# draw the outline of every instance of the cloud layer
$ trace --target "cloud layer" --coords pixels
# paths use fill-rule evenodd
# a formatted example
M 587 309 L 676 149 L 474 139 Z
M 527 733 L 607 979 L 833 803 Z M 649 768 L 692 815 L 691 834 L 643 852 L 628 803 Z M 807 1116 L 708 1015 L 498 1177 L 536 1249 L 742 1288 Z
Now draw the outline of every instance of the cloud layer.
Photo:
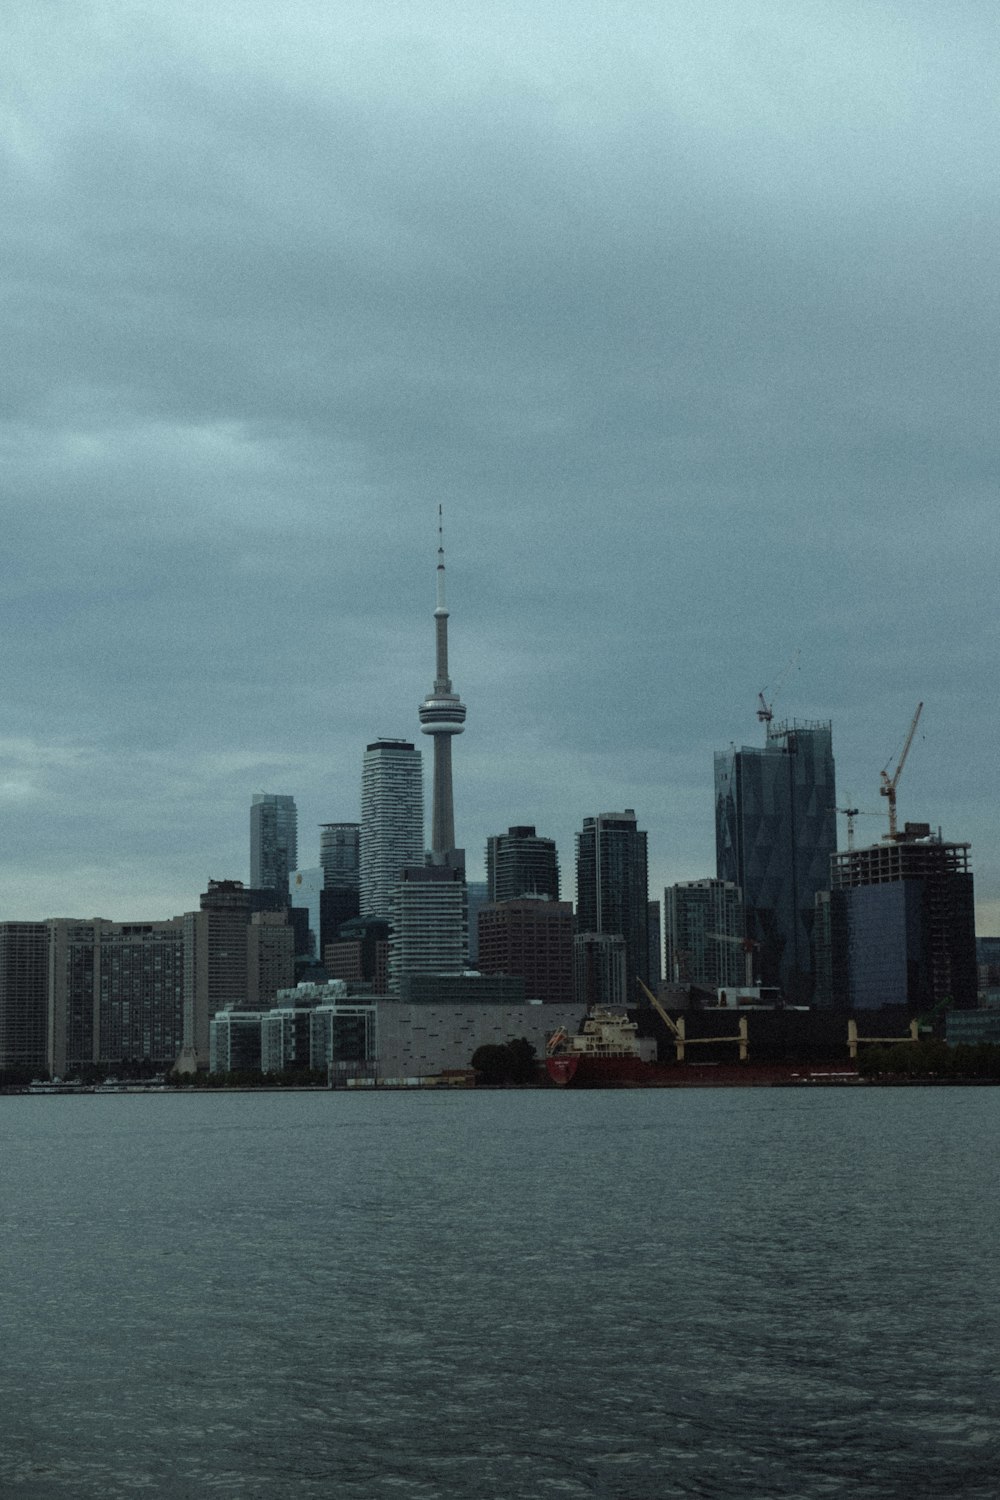
M 557 838 L 570 888 L 573 832 L 586 814 L 633 805 L 650 834 L 654 885 L 713 872 L 712 750 L 759 739 L 755 696 L 800 651 L 776 710 L 833 722 L 841 796 L 877 810 L 878 771 L 899 749 L 918 699 L 927 704 L 900 790 L 900 812 L 972 842 L 983 931 L 1000 930 L 1000 847 L 995 740 L 996 583 L 997 39 L 986 8 L 885 4 L 578 4 L 180 5 L 11 7 L 5 140 L 4 677 L 0 788 L 6 831 L 0 910 L 6 919 L 73 912 L 148 918 L 191 907 L 209 876 L 246 875 L 251 791 L 293 792 L 300 805 L 300 859 L 317 861 L 313 823 L 357 816 L 362 748 L 376 734 L 415 734 L 417 704 L 431 683 L 435 506 L 445 504 L 454 679 L 470 710 L 454 759 L 459 837 L 477 857 L 489 834 L 524 820 Z

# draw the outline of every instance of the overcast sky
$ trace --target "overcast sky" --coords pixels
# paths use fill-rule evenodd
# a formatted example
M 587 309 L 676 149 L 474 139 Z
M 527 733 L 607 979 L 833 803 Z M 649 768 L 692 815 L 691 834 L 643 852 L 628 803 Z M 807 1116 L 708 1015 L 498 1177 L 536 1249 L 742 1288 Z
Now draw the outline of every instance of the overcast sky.
M 886 827 L 878 772 L 899 753 L 918 700 L 926 706 L 899 788 L 899 819 L 925 820 L 972 846 L 981 932 L 1000 932 L 997 693 L 998 31 L 994 4 L 935 0 L 618 0 L 512 3 L 10 0 L 3 6 L 4 310 L 0 920 L 67 914 L 150 920 L 193 908 L 208 878 L 248 878 L 251 793 L 290 792 L 299 803 L 300 865 L 318 864 L 318 823 L 359 817 L 361 753 L 377 735 L 418 737 L 417 706 L 432 684 L 436 505 L 444 504 L 453 679 L 469 710 L 455 753 L 456 832 L 479 879 L 486 836 L 523 821 L 558 839 L 566 894 L 573 896 L 573 834 L 585 815 L 632 806 L 649 834 L 651 888 L 715 873 L 712 751 L 761 740 L 756 695 L 782 678 L 775 716 L 833 720 L 839 800 L 880 814 L 858 820 L 857 839 L 871 843 Z

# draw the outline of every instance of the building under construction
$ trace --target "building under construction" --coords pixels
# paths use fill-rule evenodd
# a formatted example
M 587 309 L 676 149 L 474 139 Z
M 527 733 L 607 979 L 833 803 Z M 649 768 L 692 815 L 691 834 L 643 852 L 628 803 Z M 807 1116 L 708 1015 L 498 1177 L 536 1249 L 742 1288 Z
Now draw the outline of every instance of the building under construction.
M 911 1016 L 948 1003 L 957 1008 L 976 1007 L 977 995 L 973 878 L 969 865 L 969 844 L 945 842 L 926 825 L 909 823 L 895 837 L 869 847 L 836 853 L 831 860 L 830 930 L 832 998 L 836 1009 L 868 1010 L 904 1005 Z

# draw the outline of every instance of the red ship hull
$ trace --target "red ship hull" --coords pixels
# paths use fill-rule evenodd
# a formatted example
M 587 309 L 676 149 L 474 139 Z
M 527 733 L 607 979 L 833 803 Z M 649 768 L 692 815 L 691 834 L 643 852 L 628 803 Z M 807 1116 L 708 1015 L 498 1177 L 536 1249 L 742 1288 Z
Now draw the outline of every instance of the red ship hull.
M 579 1054 L 558 1054 L 546 1058 L 546 1069 L 550 1080 L 558 1086 L 566 1086 L 572 1082 L 577 1071 L 579 1060 Z
M 546 1068 L 550 1079 L 559 1086 L 571 1086 L 576 1088 L 597 1087 L 616 1087 L 634 1085 L 646 1085 L 659 1081 L 661 1071 L 655 1064 L 647 1063 L 635 1055 L 597 1056 L 581 1053 L 568 1053 L 547 1057 Z

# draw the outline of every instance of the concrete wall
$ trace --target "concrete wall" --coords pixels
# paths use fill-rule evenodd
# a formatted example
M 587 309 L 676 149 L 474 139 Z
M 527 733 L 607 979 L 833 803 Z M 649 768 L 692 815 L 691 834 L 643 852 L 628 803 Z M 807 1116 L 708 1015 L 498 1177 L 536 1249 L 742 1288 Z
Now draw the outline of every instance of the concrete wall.
M 578 1005 L 411 1004 L 377 999 L 378 1048 L 378 1075 L 380 1079 L 417 1077 L 468 1066 L 473 1053 L 480 1045 L 501 1044 L 523 1037 L 535 1047 L 538 1058 L 544 1058 L 547 1039 L 561 1025 L 571 1033 L 578 1031 L 583 1011 Z

